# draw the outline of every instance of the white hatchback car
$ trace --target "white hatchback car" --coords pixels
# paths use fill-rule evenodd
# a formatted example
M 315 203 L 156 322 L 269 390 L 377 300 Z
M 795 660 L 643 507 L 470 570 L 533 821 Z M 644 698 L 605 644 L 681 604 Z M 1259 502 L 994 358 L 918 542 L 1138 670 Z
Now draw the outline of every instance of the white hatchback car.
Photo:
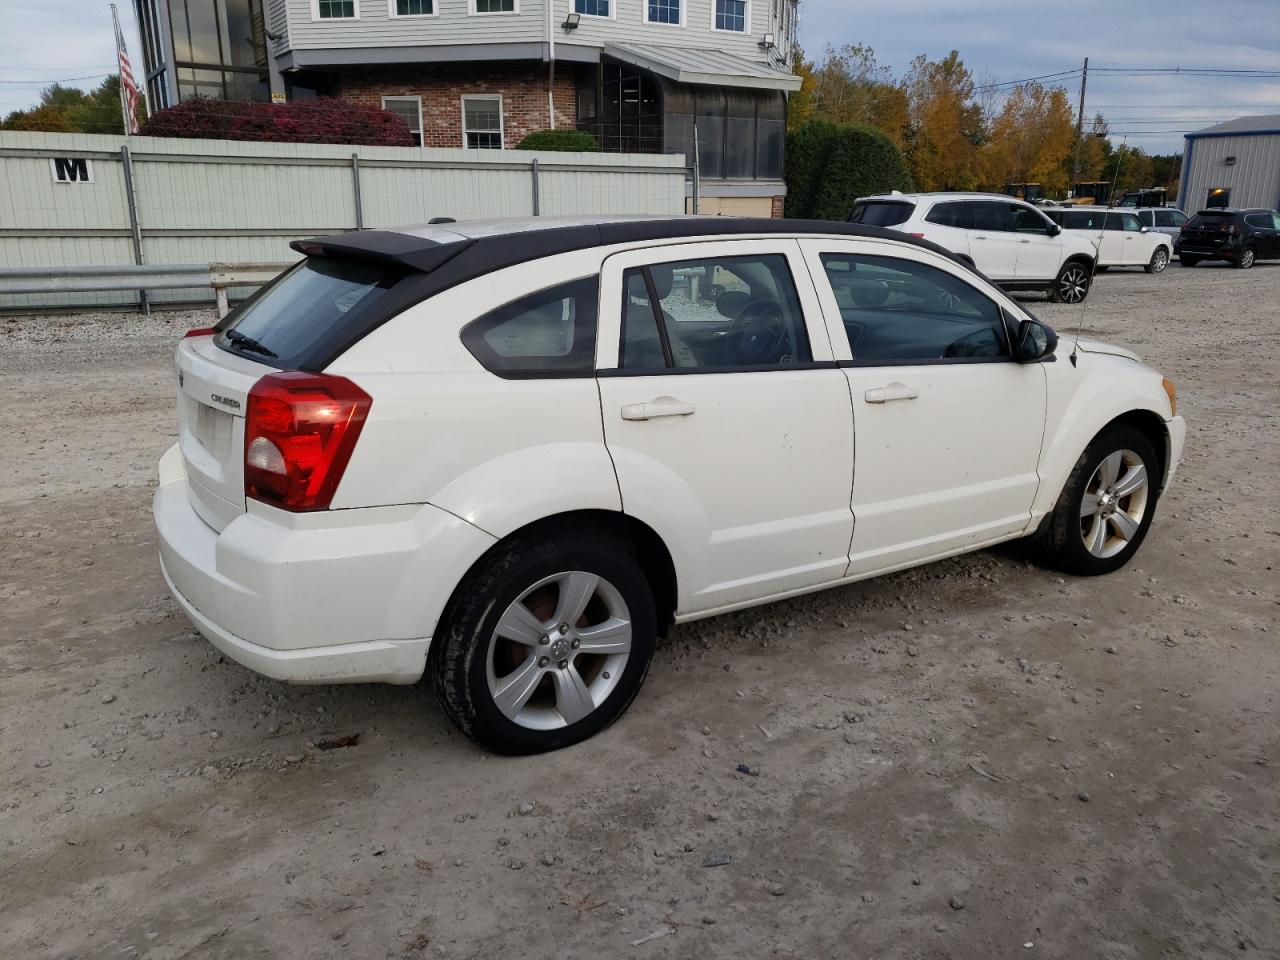
M 1098 250 L 1097 269 L 1101 271 L 1114 267 L 1130 266 L 1143 268 L 1147 273 L 1161 273 L 1166 269 L 1172 257 L 1173 249 L 1172 239 L 1164 233 L 1152 230 L 1142 224 L 1137 211 L 1094 206 L 1064 206 L 1047 208 L 1043 211 L 1067 233 L 1078 235 L 1094 243 Z
M 934 245 L 875 228 L 820 222 L 707 218 L 461 222 L 296 242 L 305 258 L 212 329 L 191 331 L 176 350 L 180 441 L 163 456 L 154 506 L 164 578 L 193 622 L 224 654 L 270 677 L 296 682 L 417 681 L 429 671 L 448 713 L 471 738 L 501 752 L 537 752 L 583 740 L 618 716 L 640 689 L 658 635 L 670 625 L 857 580 L 1028 536 L 1054 565 L 1085 575 L 1115 571 L 1138 550 L 1185 439 L 1172 384 L 1124 350 L 1084 340 L 1055 351 L 1056 335 L 974 271 Z
M 1064 231 L 1035 206 L 1008 196 L 978 193 L 934 193 L 912 194 L 894 193 L 858 199 L 850 216 L 850 222 L 881 226 L 934 242 L 972 264 L 986 276 L 1007 291 L 1043 291 L 1057 302 L 1080 303 L 1087 297 L 1093 275 L 1094 244 Z

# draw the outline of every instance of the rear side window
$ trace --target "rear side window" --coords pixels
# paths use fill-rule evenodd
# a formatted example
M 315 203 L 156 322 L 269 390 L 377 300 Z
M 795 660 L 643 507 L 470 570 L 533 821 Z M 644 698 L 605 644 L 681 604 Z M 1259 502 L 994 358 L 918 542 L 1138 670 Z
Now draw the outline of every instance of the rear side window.
M 217 346 L 258 361 L 285 368 L 302 368 L 308 359 L 331 344 L 344 342 L 358 325 L 357 317 L 367 316 L 402 278 L 405 272 L 391 266 L 325 257 L 308 257 L 239 308 L 220 327 Z
M 558 285 L 531 294 L 493 310 L 467 325 L 460 334 L 464 346 L 486 369 L 505 377 L 548 376 L 591 373 L 594 367 L 598 281 L 594 276 Z
M 1010 353 L 1001 309 L 997 304 L 960 278 L 928 265 L 909 260 L 861 254 L 822 254 L 821 259 L 841 314 L 855 365 L 891 365 L 897 363 L 981 362 L 1008 358 Z
M 971 205 L 961 202 L 943 202 L 935 205 L 925 217 L 926 221 L 939 225 L 962 229 L 967 229 L 973 227 Z
M 849 222 L 886 227 L 901 224 L 907 220 L 915 207 L 912 203 L 899 201 L 861 201 L 856 203 Z

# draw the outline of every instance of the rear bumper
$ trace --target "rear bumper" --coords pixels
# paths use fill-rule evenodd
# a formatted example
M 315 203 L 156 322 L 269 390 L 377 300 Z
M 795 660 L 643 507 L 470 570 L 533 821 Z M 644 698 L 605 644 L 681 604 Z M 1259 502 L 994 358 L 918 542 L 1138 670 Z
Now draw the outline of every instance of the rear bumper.
M 162 570 L 169 587 L 195 626 L 223 653 L 255 671 L 280 680 L 299 683 L 370 682 L 412 683 L 421 678 L 432 633 L 452 590 L 470 564 L 495 541 L 491 536 L 457 517 L 428 504 L 331 511 L 295 515 L 256 505 L 218 532 L 208 525 L 191 506 L 180 458 L 175 448 L 161 460 L 161 481 L 153 501 Z

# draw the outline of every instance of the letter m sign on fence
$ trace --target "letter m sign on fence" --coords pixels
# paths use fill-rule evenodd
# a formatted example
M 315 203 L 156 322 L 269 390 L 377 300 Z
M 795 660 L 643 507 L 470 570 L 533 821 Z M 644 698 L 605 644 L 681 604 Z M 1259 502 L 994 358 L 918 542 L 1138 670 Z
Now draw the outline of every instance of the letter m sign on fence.
M 91 159 L 83 158 L 58 157 L 51 157 L 50 162 L 53 181 L 57 183 L 94 183 Z

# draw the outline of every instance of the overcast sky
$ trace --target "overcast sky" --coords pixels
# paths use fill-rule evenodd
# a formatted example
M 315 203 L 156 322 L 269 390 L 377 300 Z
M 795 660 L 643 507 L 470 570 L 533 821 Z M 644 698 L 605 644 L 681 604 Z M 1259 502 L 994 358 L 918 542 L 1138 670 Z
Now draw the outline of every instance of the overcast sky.
M 935 59 L 956 48 L 981 83 L 1018 79 L 1073 69 L 1088 55 L 1090 67 L 1164 67 L 1280 70 L 1280 1 L 1265 0 L 1161 0 L 1157 4 L 1123 0 L 801 0 L 800 40 L 810 58 L 819 56 L 826 44 L 860 43 L 874 48 L 881 62 L 900 73 L 918 52 Z M 1156 153 L 1181 150 L 1181 133 L 1244 114 L 1280 113 L 1280 79 L 1167 76 L 1128 76 L 1090 72 L 1085 112 L 1101 110 L 1111 119 L 1114 132 L 1129 132 L 1129 141 Z M 114 49 L 108 4 L 97 0 L 4 0 L 7 27 L 0 35 L 0 113 L 29 106 L 38 98 L 40 84 L 19 84 L 12 81 L 46 81 L 114 72 Z M 119 0 L 121 17 L 136 76 L 141 74 L 141 54 L 130 0 Z M 1067 79 L 1075 104 L 1079 80 Z M 102 78 L 79 80 L 78 85 L 90 88 Z

